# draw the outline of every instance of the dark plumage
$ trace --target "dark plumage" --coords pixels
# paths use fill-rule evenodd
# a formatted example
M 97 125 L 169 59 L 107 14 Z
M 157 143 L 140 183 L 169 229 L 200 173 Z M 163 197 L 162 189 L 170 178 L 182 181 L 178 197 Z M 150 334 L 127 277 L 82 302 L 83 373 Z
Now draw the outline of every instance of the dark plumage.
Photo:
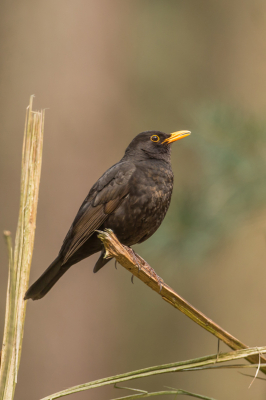
M 157 230 L 164 218 L 170 203 L 173 186 L 173 174 L 170 159 L 170 143 L 190 135 L 189 131 L 181 131 L 171 134 L 167 134 L 157 131 L 147 131 L 136 136 L 126 149 L 124 157 L 116 164 L 106 171 L 98 181 L 94 184 L 79 210 L 64 240 L 58 256 L 43 274 L 28 290 L 25 295 L 25 299 L 40 299 L 50 290 L 57 281 L 72 265 L 97 252 L 102 251 L 93 271 L 96 272 L 102 268 L 109 260 L 104 259 L 104 248 L 95 231 L 107 228 L 112 229 L 122 244 L 129 246 L 145 241 Z

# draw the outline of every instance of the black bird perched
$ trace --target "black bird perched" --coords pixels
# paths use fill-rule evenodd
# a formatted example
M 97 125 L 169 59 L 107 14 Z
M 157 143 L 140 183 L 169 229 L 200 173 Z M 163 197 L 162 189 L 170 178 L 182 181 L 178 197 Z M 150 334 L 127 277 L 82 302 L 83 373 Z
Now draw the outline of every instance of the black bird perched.
M 26 291 L 25 298 L 36 300 L 42 298 L 54 285 L 63 274 L 73 265 L 97 252 L 102 251 L 100 256 L 94 267 L 93 272 L 97 272 L 111 259 L 104 259 L 104 247 L 94 230 L 112 229 L 122 244 L 129 246 L 145 241 L 156 231 L 164 219 L 170 203 L 173 186 L 173 175 L 170 157 L 171 153 L 170 148 L 171 143 L 190 135 L 190 131 L 180 131 L 169 134 L 158 131 L 147 131 L 139 134 L 134 138 L 126 149 L 124 157 L 116 164 L 106 171 L 98 181 L 94 184 L 79 210 L 64 240 L 58 256 L 48 268 L 32 286 Z

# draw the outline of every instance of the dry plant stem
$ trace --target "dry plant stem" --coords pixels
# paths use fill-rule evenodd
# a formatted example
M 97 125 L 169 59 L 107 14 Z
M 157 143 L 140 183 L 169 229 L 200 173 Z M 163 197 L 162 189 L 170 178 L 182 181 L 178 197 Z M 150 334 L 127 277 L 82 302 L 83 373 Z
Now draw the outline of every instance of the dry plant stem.
M 135 255 L 141 265 L 141 270 L 131 254 L 131 250 L 121 244 L 115 235 L 109 228 L 97 235 L 102 241 L 106 250 L 106 258 L 114 257 L 122 266 L 156 292 L 161 295 L 161 298 L 179 310 L 199 325 L 225 343 L 233 350 L 246 349 L 249 347 L 243 343 L 222 328 L 195 308 L 179 295 L 159 277 L 155 272 L 139 255 Z M 261 363 L 266 363 L 266 359 L 257 355 L 251 355 L 246 358 L 251 364 L 258 364 L 261 359 Z M 266 368 L 262 367 L 260 370 L 266 374 Z
M 18 224 L 16 234 L 13 265 L 13 273 L 9 275 L 6 315 L 5 320 L 5 327 L 9 325 L 14 327 L 12 334 L 4 335 L 2 351 L 2 360 L 0 374 L 0 399 L 9 400 L 13 399 L 15 387 L 17 382 L 17 376 L 20 360 L 23 335 L 26 304 L 24 297 L 28 284 L 33 248 L 35 232 L 37 207 L 40 177 L 42 156 L 43 131 L 44 121 L 44 111 L 38 112 L 32 111 L 33 96 L 31 96 L 28 108 L 27 106 L 22 156 L 21 189 L 20 206 Z M 10 297 L 11 289 L 14 285 L 14 295 L 12 295 L 12 307 L 9 305 L 11 301 Z M 11 341 L 12 347 L 12 351 L 8 354 L 8 346 L 5 345 Z M 7 363 L 8 366 L 5 379 L 4 377 Z
M 0 399 L 2 399 L 4 395 L 4 391 L 8 377 L 8 371 L 10 367 L 15 330 L 15 289 L 16 275 L 13 262 L 12 242 L 11 237 L 11 233 L 8 231 L 4 231 L 4 236 L 7 244 L 9 261 L 8 278 L 7 298 L 6 303 L 6 314 L 4 331 L 3 340 L 3 357 L 1 351 L 1 364 L 0 387 Z

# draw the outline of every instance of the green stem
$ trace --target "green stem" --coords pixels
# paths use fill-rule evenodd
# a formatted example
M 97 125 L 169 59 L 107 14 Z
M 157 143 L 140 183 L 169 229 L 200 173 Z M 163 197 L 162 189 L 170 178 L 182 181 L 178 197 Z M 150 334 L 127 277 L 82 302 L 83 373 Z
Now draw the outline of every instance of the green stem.
M 219 356 L 213 355 L 190 360 L 146 368 L 105 378 L 78 385 L 43 398 L 42 400 L 52 400 L 75 393 L 83 391 L 108 385 L 115 385 L 122 382 L 164 374 L 198 369 L 201 367 L 211 366 L 230 361 L 245 358 L 254 355 L 260 355 L 266 352 L 266 347 L 261 347 L 257 348 L 252 348 L 226 353 L 219 354 Z
M 112 400 L 133 400 L 151 397 L 165 395 L 188 395 L 188 396 L 200 399 L 207 400 L 214 400 L 216 399 L 212 398 L 193 393 L 185 391 L 181 389 L 176 389 L 178 390 L 173 390 L 154 392 L 149 392 L 151 393 L 146 392 L 142 394 L 138 394 L 121 397 Z

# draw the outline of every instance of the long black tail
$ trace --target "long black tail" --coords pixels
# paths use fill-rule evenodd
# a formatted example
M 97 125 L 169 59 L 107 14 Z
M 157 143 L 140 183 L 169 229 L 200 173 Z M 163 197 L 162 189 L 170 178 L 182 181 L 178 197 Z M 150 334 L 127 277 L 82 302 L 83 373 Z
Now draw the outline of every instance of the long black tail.
M 62 261 L 61 257 L 57 257 L 53 262 L 34 284 L 32 284 L 26 293 L 24 299 L 28 299 L 37 300 L 42 298 L 54 285 L 67 270 L 71 266 L 63 265 L 62 267 Z

